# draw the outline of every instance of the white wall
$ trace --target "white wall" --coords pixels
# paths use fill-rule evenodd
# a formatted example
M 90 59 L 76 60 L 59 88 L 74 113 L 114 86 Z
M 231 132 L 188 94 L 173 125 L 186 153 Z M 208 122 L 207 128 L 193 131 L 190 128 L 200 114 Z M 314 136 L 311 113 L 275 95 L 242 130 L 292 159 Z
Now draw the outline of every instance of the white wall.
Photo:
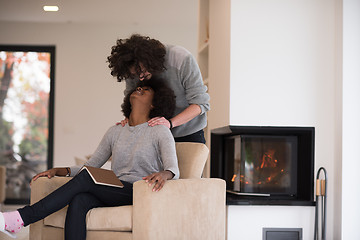
M 347 240 L 356 239 L 360 239 L 359 225 L 360 221 L 360 208 L 359 204 L 360 196 L 360 191 L 356 179 L 359 174 L 360 164 L 359 153 L 358 153 L 360 142 L 360 78 L 360 2 L 355 0 L 344 0 L 343 11 L 344 18 L 343 25 L 343 116 L 343 137 L 342 168 L 342 220 L 341 224 L 342 228 L 342 239 Z
M 120 106 L 122 102 L 124 83 L 117 83 L 115 78 L 111 76 L 106 61 L 112 47 L 118 38 L 125 38 L 135 32 L 150 36 L 166 43 L 181 45 L 188 49 L 196 56 L 197 40 L 197 2 L 189 3 L 189 10 L 186 14 L 187 22 L 180 18 L 177 25 L 167 25 L 165 18 L 163 24 L 155 26 L 137 25 L 122 25 L 118 23 L 109 24 L 91 23 L 35 23 L 13 22 L 0 22 L 0 44 L 37 44 L 56 45 L 55 108 L 54 159 L 54 166 L 66 166 L 74 164 L 74 156 L 83 156 L 93 153 L 106 130 L 117 121 L 123 119 Z
M 340 191 L 335 179 L 336 171 L 336 158 L 341 150 L 341 146 L 336 144 L 336 139 L 341 136 L 337 128 L 337 113 L 336 102 L 338 93 L 336 76 L 339 68 L 336 56 L 338 44 L 336 40 L 337 30 L 336 0 L 301 0 L 289 1 L 285 0 L 265 1 L 240 0 L 231 2 L 231 46 L 230 125 L 292 126 L 315 126 L 315 170 L 322 166 L 326 168 L 328 173 L 328 204 L 327 233 L 328 239 L 340 239 L 339 215 L 336 210 L 342 206 L 333 200 Z M 283 220 L 269 206 L 264 213 L 267 219 L 271 219 L 278 225 L 297 227 L 299 226 L 296 214 L 292 217 Z M 236 233 L 241 232 L 245 239 L 250 239 L 249 225 L 243 224 L 230 225 L 229 224 L 229 239 L 236 239 Z M 239 207 L 239 215 L 231 220 L 238 222 L 251 216 L 252 211 L 241 211 L 244 207 Z M 314 221 L 314 211 L 305 210 L 308 217 L 301 219 L 309 223 Z M 313 229 L 306 225 L 304 230 L 309 237 L 313 233 Z M 272 218 L 266 214 L 274 214 Z M 300 209 L 299 214 L 304 210 Z
M 284 206 L 229 206 L 227 210 L 228 218 L 228 240 L 237 240 L 241 239 L 248 240 L 262 240 L 263 228 L 302 228 L 303 240 L 308 240 L 313 239 L 314 233 L 313 234 L 314 224 L 313 219 L 309 219 L 309 216 L 314 216 L 314 207 Z

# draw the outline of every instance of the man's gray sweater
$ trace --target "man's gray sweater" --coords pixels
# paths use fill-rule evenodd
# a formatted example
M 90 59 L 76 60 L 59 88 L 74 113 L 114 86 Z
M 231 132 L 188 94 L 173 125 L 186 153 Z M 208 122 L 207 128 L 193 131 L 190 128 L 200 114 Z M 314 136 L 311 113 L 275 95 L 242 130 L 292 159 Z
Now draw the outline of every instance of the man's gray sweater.
M 175 115 L 179 114 L 191 104 L 196 104 L 200 106 L 201 110 L 201 114 L 190 121 L 180 126 L 176 127 L 171 130 L 174 137 L 180 137 L 192 134 L 206 127 L 207 123 L 207 119 L 206 112 L 211 109 L 209 102 L 210 98 L 207 92 L 207 88 L 203 83 L 202 77 L 197 62 L 190 52 L 181 46 L 177 46 L 167 45 L 166 47 L 165 66 L 166 70 L 158 76 L 164 79 L 173 90 L 176 96 L 176 104 Z M 125 95 L 136 86 L 140 79 L 136 78 L 135 79 L 126 79 L 126 90 L 124 91 Z

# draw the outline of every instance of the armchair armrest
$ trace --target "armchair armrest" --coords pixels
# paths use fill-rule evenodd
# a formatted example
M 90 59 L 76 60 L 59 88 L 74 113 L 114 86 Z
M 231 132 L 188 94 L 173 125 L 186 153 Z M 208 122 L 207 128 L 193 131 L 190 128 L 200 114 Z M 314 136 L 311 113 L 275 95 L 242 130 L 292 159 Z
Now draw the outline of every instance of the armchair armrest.
M 226 185 L 224 180 L 212 178 L 204 178 L 200 179 L 183 179 L 167 181 L 163 188 L 158 192 L 153 192 L 151 187 L 144 181 L 139 181 L 134 184 L 133 215 L 133 240 L 148 240 L 155 239 L 159 240 L 166 239 L 212 239 L 216 240 L 225 239 L 225 197 Z
M 71 177 L 54 177 L 50 179 L 46 177 L 41 177 L 36 180 L 37 181 L 32 181 L 31 184 L 31 201 L 30 199 L 31 204 L 33 204 L 37 202 L 52 192 L 72 179 Z

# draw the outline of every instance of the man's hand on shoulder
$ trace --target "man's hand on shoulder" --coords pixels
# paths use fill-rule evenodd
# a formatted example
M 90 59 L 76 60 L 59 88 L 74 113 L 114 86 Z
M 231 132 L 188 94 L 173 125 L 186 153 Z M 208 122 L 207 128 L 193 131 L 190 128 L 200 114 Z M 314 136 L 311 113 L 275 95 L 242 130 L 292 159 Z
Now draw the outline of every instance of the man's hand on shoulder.
M 116 125 L 121 125 L 123 128 L 128 122 L 128 118 L 125 118 L 125 119 L 119 122 L 116 122 Z

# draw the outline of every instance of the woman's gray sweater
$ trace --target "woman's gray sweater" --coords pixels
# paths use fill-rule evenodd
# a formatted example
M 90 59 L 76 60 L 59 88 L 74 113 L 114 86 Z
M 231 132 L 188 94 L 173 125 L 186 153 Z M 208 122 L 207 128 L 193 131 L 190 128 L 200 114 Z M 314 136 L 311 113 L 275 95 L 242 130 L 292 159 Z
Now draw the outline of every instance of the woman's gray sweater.
M 123 127 L 120 125 L 111 126 L 104 136 L 96 150 L 89 160 L 84 164 L 89 166 L 100 167 L 104 165 L 108 159 L 112 156 L 111 164 L 111 168 L 120 180 L 132 183 L 139 180 L 153 173 L 165 170 L 169 170 L 175 175 L 173 179 L 179 179 L 179 172 L 174 140 L 172 135 L 168 128 L 162 125 L 158 125 L 153 127 L 149 127 L 147 122 L 133 127 L 127 124 Z M 71 176 L 75 176 L 82 166 L 73 166 L 71 169 Z

